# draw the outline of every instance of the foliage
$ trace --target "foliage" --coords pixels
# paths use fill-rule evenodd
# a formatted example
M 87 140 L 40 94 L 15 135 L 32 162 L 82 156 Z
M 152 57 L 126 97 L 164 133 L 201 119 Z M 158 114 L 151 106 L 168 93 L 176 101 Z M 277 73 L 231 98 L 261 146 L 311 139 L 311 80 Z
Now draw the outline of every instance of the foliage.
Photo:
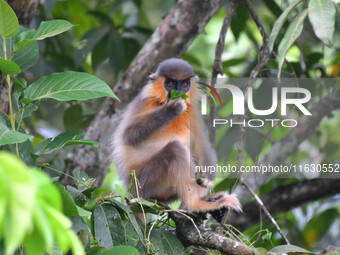
M 0 52 L 0 69 L 5 77 L 9 93 L 9 101 L 10 111 L 9 115 L 4 114 L 7 120 L 1 117 L 0 129 L 2 132 L 0 139 L 0 145 L 10 145 L 15 144 L 17 157 L 21 155 L 19 150 L 18 143 L 26 142 L 26 146 L 32 148 L 27 152 L 31 157 L 29 161 L 31 165 L 38 156 L 50 153 L 54 150 L 70 145 L 79 144 L 98 146 L 97 142 L 79 139 L 79 131 L 77 134 L 68 132 L 61 134 L 54 138 L 47 139 L 38 144 L 34 151 L 29 138 L 32 137 L 24 132 L 22 126 L 22 120 L 30 116 L 37 108 L 40 102 L 45 99 L 55 99 L 59 101 L 84 100 L 107 96 L 117 98 L 107 84 L 94 76 L 86 73 L 68 71 L 44 76 L 32 84 L 28 85 L 25 79 L 21 78 L 19 80 L 13 77 L 12 81 L 22 87 L 12 95 L 11 75 L 20 73 L 26 68 L 25 64 L 26 58 L 31 59 L 38 59 L 38 51 L 31 51 L 30 45 L 36 44 L 36 41 L 57 35 L 71 28 L 72 24 L 67 21 L 61 20 L 54 20 L 42 22 L 37 30 L 29 30 L 23 29 L 19 30 L 18 22 L 14 12 L 3 0 L 1 0 L 1 9 L 3 13 L 3 19 L 0 25 L 1 29 L 0 33 L 1 37 L 2 52 Z M 10 26 L 6 23 L 9 19 L 12 23 L 17 25 Z M 23 53 L 24 58 L 14 58 L 19 54 Z M 18 112 L 14 112 L 14 105 L 17 111 Z
M 59 250 L 66 253 L 70 248 L 73 254 L 78 255 L 84 254 L 83 247 L 73 231 L 71 229 L 71 221 L 62 214 L 62 202 L 61 197 L 57 189 L 50 181 L 49 177 L 38 169 L 34 168 L 29 168 L 16 157 L 7 152 L 0 152 L 0 188 L 1 192 L 0 203 L 0 240 L 4 239 L 5 254 L 13 254 L 15 250 L 21 246 L 25 248 L 26 254 L 30 255 L 45 254 L 44 250 L 51 251 L 56 244 Z

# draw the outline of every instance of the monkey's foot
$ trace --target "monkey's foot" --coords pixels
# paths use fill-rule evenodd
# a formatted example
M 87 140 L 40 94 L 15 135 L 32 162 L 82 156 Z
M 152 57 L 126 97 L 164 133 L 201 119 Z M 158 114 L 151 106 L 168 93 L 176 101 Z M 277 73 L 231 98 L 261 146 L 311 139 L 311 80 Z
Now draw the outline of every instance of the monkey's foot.
M 232 209 L 237 212 L 242 212 L 241 206 L 239 201 L 235 194 L 228 195 L 227 193 L 218 193 L 216 194 L 207 196 L 203 198 L 205 201 L 210 202 L 217 203 L 216 210 L 217 210 L 223 207 L 228 207 Z
M 219 222 L 219 223 L 223 223 L 222 222 L 224 219 L 227 209 L 227 207 L 222 207 L 222 208 L 211 211 L 209 211 L 209 212 L 215 220 Z
M 243 212 L 242 211 L 238 198 L 234 195 L 230 195 L 223 193 L 219 193 L 214 195 L 210 196 L 208 201 L 212 202 L 216 202 L 226 204 L 222 207 L 214 210 L 209 211 L 213 218 L 220 223 L 223 221 L 227 210 L 230 208 L 236 212 L 237 213 Z

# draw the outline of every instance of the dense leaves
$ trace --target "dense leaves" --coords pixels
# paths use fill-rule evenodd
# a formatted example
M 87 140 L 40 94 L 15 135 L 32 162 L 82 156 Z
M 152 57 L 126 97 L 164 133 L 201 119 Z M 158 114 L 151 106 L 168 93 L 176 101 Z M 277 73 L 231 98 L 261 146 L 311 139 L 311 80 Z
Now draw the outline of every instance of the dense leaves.
M 44 254 L 44 251 L 51 249 L 55 240 L 62 252 L 72 249 L 73 254 L 84 254 L 82 246 L 79 241 L 71 230 L 71 222 L 62 213 L 61 198 L 57 190 L 50 181 L 47 175 L 36 169 L 29 169 L 18 159 L 9 153 L 0 152 L 0 189 L 1 193 L 0 202 L 0 239 L 4 239 L 5 251 L 6 254 L 13 254 L 18 247 L 23 244 L 28 255 L 32 254 Z

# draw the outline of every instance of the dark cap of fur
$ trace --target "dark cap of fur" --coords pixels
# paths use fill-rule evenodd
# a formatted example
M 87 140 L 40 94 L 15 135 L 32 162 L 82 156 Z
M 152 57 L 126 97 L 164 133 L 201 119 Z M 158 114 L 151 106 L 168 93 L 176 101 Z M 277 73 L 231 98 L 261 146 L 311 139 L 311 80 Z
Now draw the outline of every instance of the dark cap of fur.
M 153 80 L 157 79 L 162 76 L 173 79 L 186 79 L 195 76 L 195 74 L 190 64 L 184 60 L 175 58 L 171 58 L 164 61 L 160 63 L 155 73 L 149 76 Z

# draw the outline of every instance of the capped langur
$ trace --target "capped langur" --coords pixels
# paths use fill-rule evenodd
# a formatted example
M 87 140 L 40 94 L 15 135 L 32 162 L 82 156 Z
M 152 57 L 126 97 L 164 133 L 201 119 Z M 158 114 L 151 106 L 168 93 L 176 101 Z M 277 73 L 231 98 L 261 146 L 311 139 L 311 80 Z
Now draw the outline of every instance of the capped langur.
M 214 185 L 215 173 L 199 173 L 198 178 L 191 176 L 195 171 L 195 166 L 216 166 L 217 162 L 215 153 L 205 135 L 203 122 L 195 104 L 199 95 L 196 82 L 197 78 L 189 64 L 181 59 L 172 58 L 162 62 L 154 74 L 150 75 L 150 81 L 127 107 L 123 114 L 123 118 L 114 135 L 113 148 L 114 161 L 120 176 L 127 188 L 130 182 L 130 174 L 134 169 L 140 185 L 139 190 L 140 197 L 148 199 L 155 199 L 165 202 L 170 202 L 176 199 L 182 199 L 181 208 L 192 212 L 208 212 L 220 214 L 227 206 L 237 211 L 241 211 L 240 205 L 236 196 L 225 193 L 219 193 L 209 196 L 209 190 Z M 189 98 L 171 99 L 171 90 L 183 91 Z M 131 189 L 132 196 L 136 196 L 136 186 L 134 182 Z M 222 220 L 218 214 L 217 219 Z

